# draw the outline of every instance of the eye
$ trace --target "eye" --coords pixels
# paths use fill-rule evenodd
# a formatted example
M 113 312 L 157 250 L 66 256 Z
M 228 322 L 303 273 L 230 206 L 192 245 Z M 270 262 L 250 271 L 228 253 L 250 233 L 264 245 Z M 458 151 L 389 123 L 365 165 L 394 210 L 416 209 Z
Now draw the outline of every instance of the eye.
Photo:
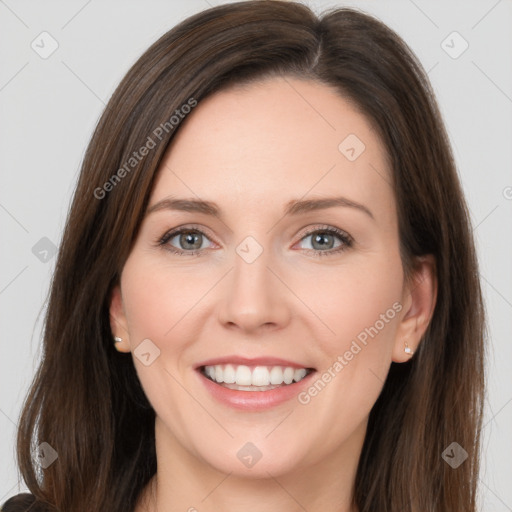
M 157 241 L 157 245 L 162 247 L 174 254 L 191 256 L 204 254 L 204 242 L 210 240 L 201 229 L 189 226 L 186 226 L 169 231 L 165 234 Z M 310 251 L 315 256 L 333 255 L 345 250 L 353 245 L 353 238 L 345 232 L 337 228 L 329 226 L 322 226 L 309 231 L 301 239 L 301 241 L 311 237 L 310 247 L 306 247 L 305 250 Z M 335 245 L 337 239 L 339 244 Z
M 301 240 L 301 241 L 311 237 L 310 247 L 306 248 L 306 250 L 312 250 L 315 256 L 320 256 L 336 254 L 347 249 L 353 245 L 353 241 L 352 237 L 343 231 L 337 228 L 326 226 L 325 227 L 317 228 L 308 232 Z M 339 242 L 338 245 L 334 245 L 337 238 Z
M 204 248 L 203 242 L 210 239 L 200 230 L 190 227 L 182 227 L 168 232 L 158 241 L 158 245 L 163 246 L 172 253 L 180 255 L 193 255 L 200 254 Z

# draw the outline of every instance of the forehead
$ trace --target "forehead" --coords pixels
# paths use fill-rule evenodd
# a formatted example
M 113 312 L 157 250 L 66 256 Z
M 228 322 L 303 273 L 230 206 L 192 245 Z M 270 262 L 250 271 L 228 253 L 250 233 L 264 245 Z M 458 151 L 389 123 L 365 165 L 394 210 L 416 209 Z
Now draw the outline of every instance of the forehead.
M 263 81 L 219 91 L 201 102 L 182 123 L 163 160 L 153 192 L 153 202 L 160 200 L 170 194 L 192 196 L 233 204 L 237 200 L 247 208 L 251 206 L 259 208 L 273 201 L 285 202 L 293 198 L 342 194 L 360 202 L 380 203 L 381 207 L 389 209 L 393 196 L 387 153 L 371 122 L 352 104 L 337 93 L 333 88 L 320 83 L 287 77 L 267 79 Z

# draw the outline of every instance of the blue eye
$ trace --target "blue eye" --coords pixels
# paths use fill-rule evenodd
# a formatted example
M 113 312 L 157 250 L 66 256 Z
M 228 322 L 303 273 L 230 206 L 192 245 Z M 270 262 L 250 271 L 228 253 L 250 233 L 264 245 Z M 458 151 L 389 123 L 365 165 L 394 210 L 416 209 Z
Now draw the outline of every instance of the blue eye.
M 172 253 L 177 255 L 190 256 L 205 254 L 203 242 L 210 239 L 199 229 L 188 226 L 176 229 L 166 233 L 158 240 L 157 245 L 161 246 Z M 309 237 L 313 237 L 311 243 L 312 247 L 304 250 L 311 252 L 315 256 L 333 255 L 345 250 L 353 245 L 353 238 L 345 232 L 337 228 L 326 226 L 324 227 L 318 227 L 305 234 L 301 239 L 301 241 Z M 338 245 L 334 245 L 337 238 L 339 242 Z M 181 247 L 176 247 L 176 244 Z

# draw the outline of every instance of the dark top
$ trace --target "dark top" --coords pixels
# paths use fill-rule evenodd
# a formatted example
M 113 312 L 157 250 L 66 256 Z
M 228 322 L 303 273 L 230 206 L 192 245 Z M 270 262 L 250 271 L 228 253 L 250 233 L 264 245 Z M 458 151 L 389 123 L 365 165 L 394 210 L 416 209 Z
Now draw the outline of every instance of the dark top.
M 21 493 L 12 497 L 5 502 L 0 508 L 0 512 L 45 512 L 48 510 L 43 503 L 37 502 L 35 497 L 30 493 Z

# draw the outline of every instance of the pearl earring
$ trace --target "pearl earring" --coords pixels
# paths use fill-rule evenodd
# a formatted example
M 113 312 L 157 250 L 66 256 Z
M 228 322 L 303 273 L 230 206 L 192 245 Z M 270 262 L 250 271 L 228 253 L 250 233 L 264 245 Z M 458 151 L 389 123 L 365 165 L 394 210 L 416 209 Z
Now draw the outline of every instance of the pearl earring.
M 414 353 L 410 347 L 408 345 L 406 341 L 405 344 L 404 352 L 410 355 L 413 355 Z
M 114 336 L 114 342 L 116 350 L 120 351 L 119 350 L 119 349 L 117 345 L 117 343 L 122 342 L 122 338 L 118 337 L 119 336 Z

